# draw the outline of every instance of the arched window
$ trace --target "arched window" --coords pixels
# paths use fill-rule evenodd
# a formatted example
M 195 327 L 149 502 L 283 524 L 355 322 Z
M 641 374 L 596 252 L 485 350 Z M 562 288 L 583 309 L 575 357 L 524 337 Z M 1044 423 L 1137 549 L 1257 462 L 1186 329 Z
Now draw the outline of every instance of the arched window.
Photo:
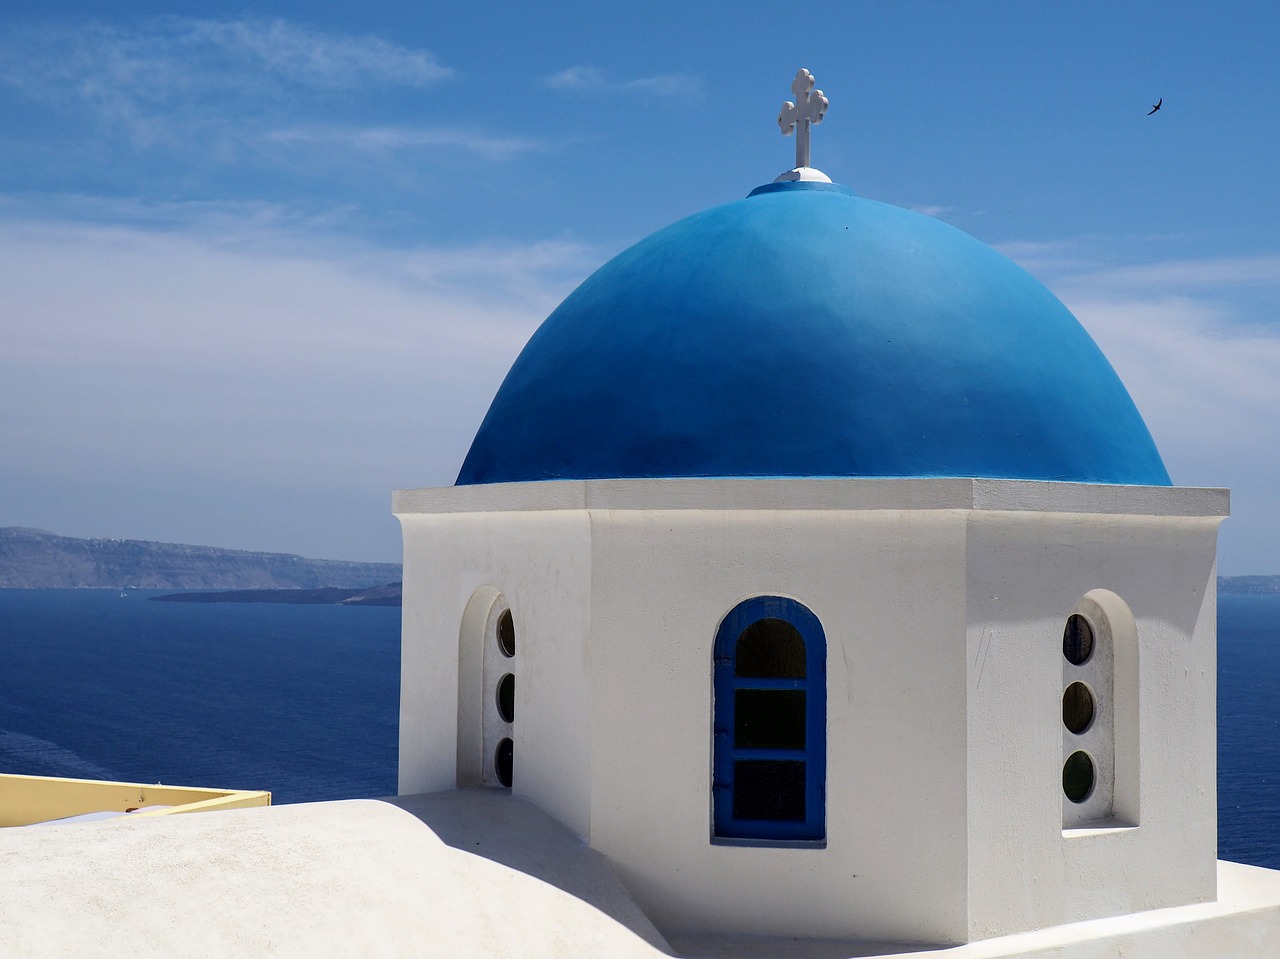
M 1139 812 L 1138 765 L 1138 643 L 1134 616 L 1123 599 L 1111 591 L 1095 588 L 1080 598 L 1065 624 L 1062 643 L 1063 793 L 1064 829 L 1095 826 L 1099 823 L 1137 825 Z
M 459 786 L 489 785 L 510 788 L 513 780 L 516 688 L 517 631 L 510 604 L 497 588 L 487 585 L 475 590 L 464 612 L 459 637 L 457 757 L 457 782 Z
M 825 755 L 826 733 L 825 637 L 816 616 L 799 602 L 781 597 L 763 596 L 748 599 L 731 610 L 720 625 L 714 647 L 713 837 L 717 838 L 771 840 L 821 840 L 825 838 Z

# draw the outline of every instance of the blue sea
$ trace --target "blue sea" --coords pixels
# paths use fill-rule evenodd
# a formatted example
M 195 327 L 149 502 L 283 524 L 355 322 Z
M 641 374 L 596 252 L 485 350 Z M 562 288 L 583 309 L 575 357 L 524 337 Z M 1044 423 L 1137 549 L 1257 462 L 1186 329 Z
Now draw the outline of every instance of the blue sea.
M 194 604 L 147 601 L 154 591 L 69 590 L 0 590 L 0 772 L 271 790 L 274 803 L 392 795 L 396 792 L 400 608 L 255 604 Z
M 1218 743 L 1219 858 L 1280 869 L 1280 595 L 1240 596 L 1219 596 Z
M 148 603 L 154 592 L 93 590 L 0 590 L 0 772 L 265 789 L 280 803 L 390 795 L 396 791 L 400 609 L 380 607 Z M 1224 859 L 1280 868 L 1280 596 L 1221 596 L 1219 607 L 1219 850 Z

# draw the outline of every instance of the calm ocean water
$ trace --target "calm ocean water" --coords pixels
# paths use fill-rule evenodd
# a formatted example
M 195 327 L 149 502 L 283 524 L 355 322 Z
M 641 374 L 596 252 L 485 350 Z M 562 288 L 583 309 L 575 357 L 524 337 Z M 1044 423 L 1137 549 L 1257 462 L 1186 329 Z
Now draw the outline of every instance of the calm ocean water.
M 396 792 L 400 612 L 399 608 L 249 604 L 192 604 L 147 602 L 153 591 L 130 591 L 128 598 L 109 590 L 0 590 L 0 772 L 271 790 L 276 803 L 386 795 Z
M 1218 779 L 1220 858 L 1280 869 L 1280 596 L 1219 596 Z
M 276 803 L 388 795 L 396 789 L 400 610 L 395 608 L 248 604 L 186 604 L 145 602 L 154 593 L 95 590 L 0 590 L 0 772 L 271 789 Z M 1219 836 L 1221 857 L 1280 869 L 1280 596 L 1222 596 L 1219 619 Z

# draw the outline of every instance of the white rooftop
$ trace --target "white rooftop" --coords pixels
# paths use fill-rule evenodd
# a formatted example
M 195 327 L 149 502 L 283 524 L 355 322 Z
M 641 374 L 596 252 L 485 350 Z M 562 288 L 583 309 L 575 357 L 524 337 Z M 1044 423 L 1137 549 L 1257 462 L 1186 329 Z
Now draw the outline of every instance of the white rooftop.
M 1280 954 L 1280 873 L 1219 862 L 1217 902 L 1097 920 L 941 949 L 903 950 L 903 944 L 693 937 L 668 944 L 648 921 L 603 859 L 532 805 L 498 790 L 471 789 L 382 801 L 360 800 L 226 811 L 214 815 L 165 817 L 0 830 L 0 955 L 70 957 L 116 954 L 137 958 L 190 956 L 344 956 L 553 957 L 764 956 L 986 959 L 1027 955 L 1069 959 L 1120 955 L 1137 959 L 1169 956 L 1260 957 Z

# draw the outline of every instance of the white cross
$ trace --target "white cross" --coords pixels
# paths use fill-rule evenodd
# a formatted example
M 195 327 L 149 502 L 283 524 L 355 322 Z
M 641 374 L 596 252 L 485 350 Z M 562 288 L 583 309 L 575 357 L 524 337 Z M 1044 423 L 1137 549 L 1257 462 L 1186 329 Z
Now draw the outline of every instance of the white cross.
M 806 168 L 810 166 L 810 126 L 821 123 L 830 102 L 821 90 L 814 90 L 815 81 L 813 75 L 806 69 L 799 69 L 791 87 L 797 101 L 785 101 L 777 121 L 784 137 L 796 131 L 796 168 Z

